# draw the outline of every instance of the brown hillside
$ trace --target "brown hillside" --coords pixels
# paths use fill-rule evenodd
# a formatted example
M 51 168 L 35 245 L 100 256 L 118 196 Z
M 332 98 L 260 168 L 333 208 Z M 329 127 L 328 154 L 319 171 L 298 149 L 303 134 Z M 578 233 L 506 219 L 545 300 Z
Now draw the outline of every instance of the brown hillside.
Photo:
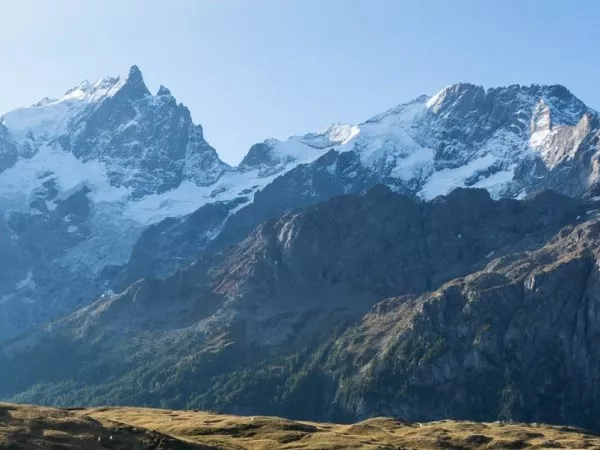
M 116 450 L 135 449 L 232 449 L 418 449 L 512 449 L 539 448 L 600 449 L 600 438 L 578 428 L 502 423 L 478 423 L 454 421 L 444 421 L 421 424 L 403 422 L 385 418 L 377 418 L 351 425 L 299 422 L 272 417 L 240 417 L 199 412 L 133 408 L 109 408 L 66 410 L 29 406 L 0 404 L 0 449 L 20 450 L 39 449 L 63 450 L 70 449 L 112 449 Z

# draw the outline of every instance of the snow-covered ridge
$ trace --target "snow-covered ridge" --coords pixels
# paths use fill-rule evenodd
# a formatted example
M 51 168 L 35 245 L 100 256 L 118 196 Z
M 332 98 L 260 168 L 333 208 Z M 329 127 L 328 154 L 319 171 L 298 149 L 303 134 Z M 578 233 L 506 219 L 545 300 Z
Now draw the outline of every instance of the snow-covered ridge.
M 246 158 L 238 168 L 219 167 L 217 174 L 200 183 L 201 175 L 193 173 L 208 170 L 202 159 L 196 161 L 198 152 L 186 155 L 188 169 L 182 169 L 190 179 L 183 179 L 164 192 L 152 192 L 132 200 L 133 188 L 113 182 L 115 170 L 126 179 L 137 179 L 139 170 L 126 166 L 113 167 L 109 157 L 79 158 L 56 142 L 61 136 L 82 132 L 69 127 L 77 120 L 79 128 L 87 126 L 85 115 L 122 91 L 129 84 L 144 84 L 139 69 L 134 65 L 127 78 L 111 77 L 94 82 L 84 81 L 57 99 L 45 99 L 30 107 L 17 109 L 1 116 L 0 121 L 6 126 L 21 152 L 21 157 L 11 169 L 0 175 L 0 196 L 3 204 L 22 202 L 34 193 L 41 181 L 54 177 L 59 187 L 68 191 L 75 186 L 88 186 L 94 201 L 121 202 L 131 219 L 145 225 L 166 217 L 185 215 L 208 202 L 233 200 L 243 193 L 249 198 L 273 179 L 300 164 L 309 164 L 330 150 L 356 152 L 365 166 L 382 172 L 401 183 L 419 182 L 423 188 L 418 194 L 428 199 L 459 186 L 486 186 L 497 196 L 512 179 L 511 173 L 518 161 L 537 151 L 550 167 L 560 162 L 552 150 L 558 132 L 563 138 L 569 127 L 565 122 L 579 123 L 584 105 L 563 88 L 552 86 L 511 87 L 485 90 L 481 87 L 462 83 L 448 86 L 433 96 L 421 96 L 410 102 L 401 104 L 358 125 L 335 124 L 319 132 L 281 140 L 269 139 L 255 149 L 256 158 L 253 163 Z M 504 101 L 504 95 L 514 104 L 514 126 L 495 131 L 473 148 L 457 148 L 455 158 L 464 163 L 447 169 L 439 160 L 439 146 L 448 127 L 446 123 L 478 106 L 478 100 L 487 107 L 491 103 Z M 156 97 L 147 93 L 145 107 L 161 109 L 175 101 L 162 85 Z M 133 118 L 120 124 L 112 131 L 127 135 L 140 128 L 141 115 L 138 110 Z M 465 123 L 466 131 L 489 128 L 489 124 L 479 119 L 473 123 Z M 563 153 L 561 158 L 572 156 L 577 146 L 571 142 L 571 150 Z M 99 141 L 109 145 L 115 137 L 105 136 Z M 137 151 L 135 140 L 125 144 Z
M 63 97 L 54 101 L 54 103 L 70 100 L 76 100 L 90 102 L 96 102 L 101 100 L 106 97 L 115 95 L 127 80 L 123 80 L 119 77 L 107 77 L 94 82 L 92 82 L 85 80 L 79 85 L 67 91 Z
M 46 203 L 49 208 L 79 189 L 87 189 L 94 204 L 112 204 L 111 209 L 122 213 L 124 218 L 144 227 L 170 217 L 178 217 L 191 213 L 206 203 L 222 201 L 227 202 L 244 196 L 251 202 L 254 193 L 282 174 L 302 163 L 311 163 L 329 149 L 350 139 L 358 132 L 356 127 L 336 124 L 321 132 L 290 138 L 284 141 L 267 140 L 274 153 L 269 170 L 230 168 L 215 156 L 214 162 L 207 162 L 204 152 L 212 150 L 203 140 L 200 128 L 191 123 L 187 109 L 177 103 L 167 88 L 162 85 L 156 95 L 151 95 L 145 87 L 140 69 L 133 65 L 127 77 L 107 77 L 95 82 L 84 81 L 56 99 L 44 99 L 29 107 L 19 108 L 1 116 L 0 121 L 9 131 L 20 152 L 20 157 L 13 166 L 0 174 L 0 202 L 7 215 L 11 211 L 38 213 L 30 207 L 32 200 L 43 190 L 42 185 L 50 181 L 61 192 Z M 134 162 L 148 154 L 147 148 L 141 146 L 135 135 L 143 128 L 146 117 L 157 117 L 153 132 L 159 132 L 157 152 L 173 160 L 177 155 L 164 155 L 166 149 L 161 149 L 162 142 L 173 132 L 190 133 L 190 137 L 181 159 L 182 180 L 166 190 L 136 196 L 134 186 L 114 182 L 116 172 L 125 180 L 143 176 Z M 123 147 L 132 148 L 132 154 L 125 163 L 98 149 L 115 147 L 115 142 Z M 81 144 L 72 144 L 73 138 L 85 133 L 90 127 L 90 121 L 100 131 Z M 160 176 L 169 168 L 158 159 L 153 176 Z M 115 114 L 131 108 L 132 114 L 121 121 L 114 121 Z M 121 102 L 115 112 L 108 108 L 108 115 L 102 111 L 113 104 L 107 102 Z M 171 128 L 172 116 L 179 119 L 181 130 Z M 62 142 L 66 136 L 71 140 L 71 147 L 65 147 Z M 96 124 L 98 117 L 115 124 Z M 137 89 L 133 95 L 128 89 Z M 85 151 L 77 146 L 85 145 Z
M 49 140 L 67 132 L 69 121 L 74 119 L 83 109 L 116 94 L 125 82 L 118 78 L 105 78 L 93 83 L 86 80 L 79 85 L 69 90 L 61 97 L 57 99 L 51 99 L 47 98 L 29 107 L 19 108 L 4 114 L 0 118 L 0 122 L 9 129 L 14 140 L 21 147 L 29 141 Z
M 357 126 L 352 138 L 337 147 L 337 151 L 353 151 L 358 153 L 364 165 L 393 180 L 392 186 L 419 186 L 416 194 L 426 199 L 447 193 L 457 187 L 479 187 L 488 189 L 494 197 L 515 195 L 515 169 L 527 160 L 536 159 L 549 170 L 572 159 L 591 131 L 591 122 L 597 120 L 598 114 L 589 108 L 562 86 L 513 86 L 489 89 L 465 83 L 447 86 L 432 97 L 423 96 L 382 113 Z
M 181 163 L 172 169 L 182 171 L 182 178 L 165 189 L 133 197 L 134 190 L 126 181 L 140 178 L 140 168 L 130 167 L 131 162 L 147 152 L 136 139 L 120 138 L 138 132 L 145 117 L 138 108 L 151 108 L 168 115 L 178 108 L 169 91 L 162 85 L 156 97 L 147 92 L 139 69 L 133 65 L 127 78 L 111 77 L 94 82 L 84 81 L 57 99 L 45 99 L 30 107 L 17 109 L 1 116 L 0 121 L 10 132 L 22 156 L 11 169 L 0 175 L 0 196 L 4 204 L 31 196 L 42 181 L 54 176 L 59 187 L 69 191 L 75 186 L 88 186 L 94 201 L 121 202 L 133 220 L 145 225 L 166 217 L 188 214 L 207 202 L 233 200 L 244 192 L 249 198 L 273 179 L 300 164 L 309 164 L 330 150 L 358 153 L 364 166 L 379 171 L 401 183 L 419 183 L 423 189 L 418 194 L 428 199 L 459 186 L 486 186 L 497 196 L 513 178 L 511 174 L 518 162 L 536 152 L 552 167 L 565 158 L 572 157 L 580 140 L 567 136 L 583 117 L 582 111 L 596 115 L 564 88 L 555 86 L 536 86 L 487 89 L 465 83 L 449 85 L 431 97 L 421 96 L 410 102 L 401 104 L 358 125 L 335 124 L 319 132 L 289 138 L 283 141 L 270 139 L 252 149 L 239 167 L 229 168 L 214 155 L 214 162 L 205 163 L 204 150 L 187 149 Z M 107 100 L 122 94 L 130 85 L 139 90 L 145 102 L 130 104 L 135 115 L 103 130 L 92 143 L 86 140 L 84 145 L 113 146 L 116 138 L 132 153 L 116 166 L 110 153 L 92 157 L 76 148 L 64 148 L 58 141 L 64 136 L 81 134 L 89 119 Z M 477 142 L 464 144 L 470 136 L 455 144 L 444 139 L 444 133 L 461 125 L 456 119 L 496 104 L 505 107 L 507 101 L 514 117 L 501 119 L 515 124 L 491 132 Z M 492 120 L 482 110 L 474 120 L 464 120 L 464 132 L 474 134 L 490 128 Z M 448 167 L 441 160 L 440 144 L 448 151 L 449 145 L 459 145 L 450 157 L 461 163 Z M 553 147 L 559 138 L 570 143 L 571 149 L 557 157 Z M 157 158 L 154 177 L 165 171 L 164 161 Z M 207 178 L 201 174 L 208 170 L 215 172 Z

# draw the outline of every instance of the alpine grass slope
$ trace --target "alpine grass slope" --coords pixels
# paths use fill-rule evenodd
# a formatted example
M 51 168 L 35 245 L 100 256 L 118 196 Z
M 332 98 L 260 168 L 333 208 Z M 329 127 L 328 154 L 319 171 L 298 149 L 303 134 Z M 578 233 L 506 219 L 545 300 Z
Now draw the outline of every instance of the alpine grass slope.
M 266 450 L 303 448 L 309 450 L 338 448 L 372 450 L 460 448 L 465 450 L 483 448 L 600 448 L 600 439 L 584 430 L 571 427 L 496 423 L 479 424 L 467 422 L 445 421 L 426 424 L 404 422 L 387 418 L 377 418 L 350 425 L 308 422 L 297 422 L 271 417 L 240 417 L 199 412 L 145 409 L 141 408 L 109 408 L 64 410 L 4 404 L 0 406 L 0 414 L 4 425 L 0 430 L 0 445 L 15 450 L 24 450 L 44 448 L 71 448 L 129 450 L 153 449 L 174 450 Z

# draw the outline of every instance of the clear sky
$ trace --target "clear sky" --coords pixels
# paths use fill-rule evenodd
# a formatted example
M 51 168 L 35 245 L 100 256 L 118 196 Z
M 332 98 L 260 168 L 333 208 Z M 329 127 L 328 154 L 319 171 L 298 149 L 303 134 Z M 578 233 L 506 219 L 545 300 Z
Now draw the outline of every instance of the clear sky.
M 320 130 L 333 122 L 355 123 L 422 94 L 432 94 L 448 84 L 461 81 L 490 85 L 563 83 L 590 106 L 600 108 L 600 62 L 597 36 L 600 2 L 593 0 L 176 0 L 4 0 L 0 17 L 0 112 L 60 94 L 86 78 L 92 80 L 111 75 L 126 75 L 131 64 L 139 65 L 151 91 L 163 84 L 190 109 L 194 120 L 203 125 L 207 139 L 227 162 L 237 163 L 252 144 L 273 136 L 279 138 Z

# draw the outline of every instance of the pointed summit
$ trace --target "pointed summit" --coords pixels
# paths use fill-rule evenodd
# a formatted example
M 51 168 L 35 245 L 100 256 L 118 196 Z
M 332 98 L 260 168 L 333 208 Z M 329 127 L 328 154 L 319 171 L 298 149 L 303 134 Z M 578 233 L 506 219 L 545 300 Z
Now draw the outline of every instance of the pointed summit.
M 486 93 L 485 89 L 481 86 L 468 83 L 458 83 L 447 86 L 427 101 L 426 106 L 433 112 L 437 114 L 444 110 L 452 109 L 452 113 L 461 117 L 473 110 L 477 104 L 481 102 Z
M 129 71 L 128 77 L 128 81 L 130 80 L 134 80 L 138 79 L 143 82 L 143 77 L 141 71 L 137 65 L 132 65 Z
M 158 96 L 171 96 L 171 93 L 169 89 L 162 85 L 161 85 L 157 93 Z
M 141 71 L 137 65 L 133 65 L 130 69 L 126 82 L 123 88 L 136 97 L 139 96 L 149 95 L 150 93 L 144 81 L 143 76 Z

